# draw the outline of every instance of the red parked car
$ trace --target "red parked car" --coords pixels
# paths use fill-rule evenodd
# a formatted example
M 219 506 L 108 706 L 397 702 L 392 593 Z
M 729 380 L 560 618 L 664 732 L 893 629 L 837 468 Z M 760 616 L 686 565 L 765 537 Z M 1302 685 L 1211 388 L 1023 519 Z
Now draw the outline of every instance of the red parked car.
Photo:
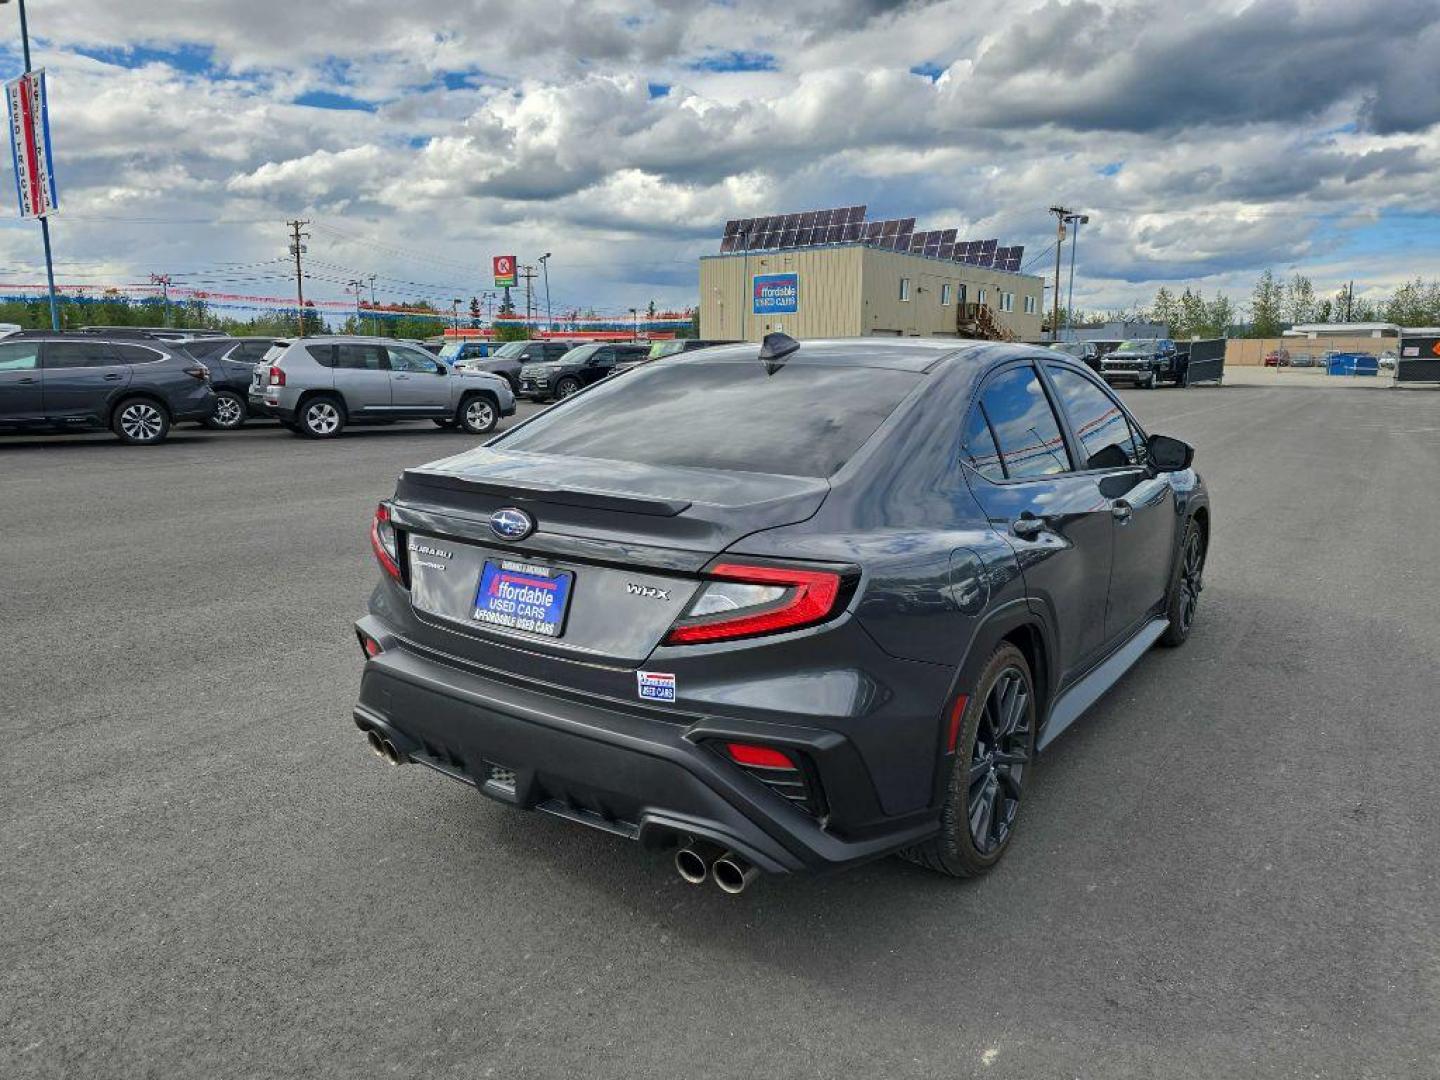
M 1290 355 L 1287 349 L 1280 348 L 1268 352 L 1263 358 L 1263 365 L 1266 367 L 1283 367 L 1290 366 L 1291 362 Z

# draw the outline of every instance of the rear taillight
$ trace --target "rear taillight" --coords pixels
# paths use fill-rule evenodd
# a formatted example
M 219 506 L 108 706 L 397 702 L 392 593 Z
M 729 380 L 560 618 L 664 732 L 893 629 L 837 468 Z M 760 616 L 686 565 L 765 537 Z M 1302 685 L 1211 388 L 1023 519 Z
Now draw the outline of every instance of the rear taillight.
M 267 384 L 271 386 L 282 387 L 286 385 L 285 371 L 277 366 L 269 366 L 266 379 Z
M 830 617 L 838 605 L 843 579 L 837 572 L 786 566 L 721 563 L 707 571 L 708 580 L 684 616 L 675 623 L 666 639 L 666 644 L 687 644 L 728 640 L 770 634 L 816 624 Z
M 192 365 L 184 368 L 184 373 L 200 381 L 209 381 L 210 377 L 210 372 L 208 368 L 203 365 Z
M 794 752 L 760 744 L 732 742 L 713 744 L 744 772 L 797 807 L 817 817 L 824 816 L 824 805 L 818 780 L 804 758 Z
M 399 554 L 398 537 L 390 518 L 388 506 L 382 503 L 377 506 L 372 525 L 371 534 L 372 547 L 378 561 L 387 574 L 397 581 L 403 583 L 403 573 L 399 564 Z

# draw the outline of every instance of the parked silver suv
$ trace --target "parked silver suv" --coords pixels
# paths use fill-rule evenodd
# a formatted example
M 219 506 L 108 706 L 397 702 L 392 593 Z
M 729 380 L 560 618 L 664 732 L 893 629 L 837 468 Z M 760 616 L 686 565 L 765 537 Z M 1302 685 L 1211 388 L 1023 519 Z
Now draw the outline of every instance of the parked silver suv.
M 247 395 L 251 412 L 276 417 L 298 434 L 315 438 L 335 437 L 350 422 L 429 417 L 441 428 L 457 428 L 478 436 L 493 431 L 500 418 L 515 412 L 514 394 L 504 377 L 482 372 L 458 371 L 418 346 L 383 338 L 352 336 L 320 336 L 277 341 L 255 367 Z

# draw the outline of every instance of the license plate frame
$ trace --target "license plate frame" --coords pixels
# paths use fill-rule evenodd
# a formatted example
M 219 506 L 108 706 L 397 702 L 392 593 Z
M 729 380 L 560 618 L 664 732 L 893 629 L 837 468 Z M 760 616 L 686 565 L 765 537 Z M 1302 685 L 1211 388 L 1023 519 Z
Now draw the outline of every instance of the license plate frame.
M 471 620 L 479 625 L 555 639 L 563 636 L 575 578 L 575 572 L 524 559 L 487 558 L 482 566 L 471 607 Z

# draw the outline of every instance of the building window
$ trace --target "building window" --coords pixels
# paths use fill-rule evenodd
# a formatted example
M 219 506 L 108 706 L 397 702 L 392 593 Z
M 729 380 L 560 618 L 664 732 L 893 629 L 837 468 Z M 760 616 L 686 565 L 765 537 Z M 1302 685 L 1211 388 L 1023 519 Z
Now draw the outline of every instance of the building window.
M 983 306 L 987 304 L 987 290 L 983 288 L 978 290 L 977 298 L 980 305 Z
M 1024 299 L 1024 310 L 1025 314 L 1032 315 L 1036 313 L 1037 305 L 1035 296 L 1026 296 Z
M 967 287 L 964 283 L 958 284 L 957 302 L 962 305 L 966 304 L 967 296 Z
M 903 302 L 908 302 L 911 298 L 911 283 L 910 279 L 906 277 L 901 277 L 899 287 L 899 300 Z
M 1002 311 L 1009 312 L 1013 312 L 1014 308 L 1014 293 L 1001 291 L 1000 296 L 1000 306 Z
M 941 306 L 950 306 L 952 299 L 953 285 L 946 283 L 941 285 Z

